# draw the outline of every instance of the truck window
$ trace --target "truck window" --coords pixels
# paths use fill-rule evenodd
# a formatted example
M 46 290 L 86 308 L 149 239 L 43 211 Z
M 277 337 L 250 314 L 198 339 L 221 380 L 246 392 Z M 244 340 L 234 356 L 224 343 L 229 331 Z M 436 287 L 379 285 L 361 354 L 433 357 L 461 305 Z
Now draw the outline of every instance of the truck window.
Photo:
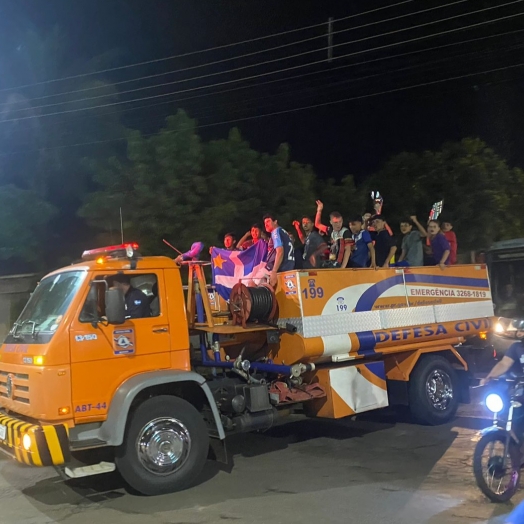
M 33 331 L 36 333 L 53 333 L 57 328 L 62 318 L 86 276 L 86 271 L 69 271 L 45 277 L 38 285 L 16 323 L 18 327 L 17 334 L 23 335 Z
M 114 274 L 101 277 L 97 277 L 92 284 L 79 318 L 80 322 L 91 322 L 95 319 L 105 316 L 105 290 L 113 285 Z M 147 313 L 133 318 L 148 317 L 155 317 L 160 315 L 160 303 L 158 295 L 158 281 L 155 274 L 131 274 L 123 273 L 129 277 L 129 281 L 132 289 L 137 290 L 145 296 L 145 308 L 140 307 Z M 140 300 L 140 293 L 133 291 Z

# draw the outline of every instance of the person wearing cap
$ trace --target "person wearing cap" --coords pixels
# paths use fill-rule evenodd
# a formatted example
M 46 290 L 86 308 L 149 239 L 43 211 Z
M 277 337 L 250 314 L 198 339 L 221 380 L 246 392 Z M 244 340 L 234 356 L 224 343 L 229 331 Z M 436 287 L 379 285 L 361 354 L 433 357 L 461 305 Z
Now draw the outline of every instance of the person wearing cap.
M 123 290 L 125 300 L 126 318 L 131 318 L 129 319 L 151 317 L 151 312 L 148 297 L 140 290 L 132 286 L 129 275 L 119 273 L 111 277 L 111 283 L 112 287 Z
M 375 251 L 371 235 L 367 230 L 362 228 L 362 217 L 356 215 L 349 221 L 349 225 L 354 243 L 352 247 L 352 252 L 347 267 L 354 268 L 361 268 L 366 267 L 370 264 L 372 268 L 376 269 Z
M 375 257 L 377 267 L 388 268 L 390 260 L 391 260 L 397 250 L 394 238 L 387 230 L 385 218 L 381 215 L 375 215 L 370 219 L 374 230 L 371 234 L 374 241 Z

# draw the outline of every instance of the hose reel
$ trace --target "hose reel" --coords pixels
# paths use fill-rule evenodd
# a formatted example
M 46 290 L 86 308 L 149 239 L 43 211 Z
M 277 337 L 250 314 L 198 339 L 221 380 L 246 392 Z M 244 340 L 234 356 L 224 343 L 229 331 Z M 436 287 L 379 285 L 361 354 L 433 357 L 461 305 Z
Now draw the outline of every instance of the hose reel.
M 277 311 L 277 302 L 275 294 L 272 287 L 266 284 L 262 284 L 256 287 L 248 287 L 241 283 L 237 283 L 233 288 L 230 295 L 229 305 L 230 313 L 232 314 L 233 324 L 237 325 L 241 325 L 245 328 L 248 322 L 255 323 L 267 323 L 275 318 Z

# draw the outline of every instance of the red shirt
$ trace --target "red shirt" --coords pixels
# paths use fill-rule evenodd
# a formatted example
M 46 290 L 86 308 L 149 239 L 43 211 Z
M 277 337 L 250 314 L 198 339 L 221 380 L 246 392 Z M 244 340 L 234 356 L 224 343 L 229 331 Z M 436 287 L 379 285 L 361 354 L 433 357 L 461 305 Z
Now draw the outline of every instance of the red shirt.
M 450 245 L 450 250 L 449 263 L 452 264 L 456 264 L 457 258 L 457 239 L 455 233 L 452 231 L 446 231 L 448 232 L 444 232 L 444 234 Z

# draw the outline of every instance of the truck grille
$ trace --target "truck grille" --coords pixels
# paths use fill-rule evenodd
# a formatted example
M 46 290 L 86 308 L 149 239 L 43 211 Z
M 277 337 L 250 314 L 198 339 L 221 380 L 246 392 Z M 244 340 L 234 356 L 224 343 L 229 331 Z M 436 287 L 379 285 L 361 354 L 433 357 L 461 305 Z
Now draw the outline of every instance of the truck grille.
M 9 399 L 29 405 L 30 402 L 29 397 L 29 375 L 25 373 L 11 373 L 0 369 L 0 396 Z

